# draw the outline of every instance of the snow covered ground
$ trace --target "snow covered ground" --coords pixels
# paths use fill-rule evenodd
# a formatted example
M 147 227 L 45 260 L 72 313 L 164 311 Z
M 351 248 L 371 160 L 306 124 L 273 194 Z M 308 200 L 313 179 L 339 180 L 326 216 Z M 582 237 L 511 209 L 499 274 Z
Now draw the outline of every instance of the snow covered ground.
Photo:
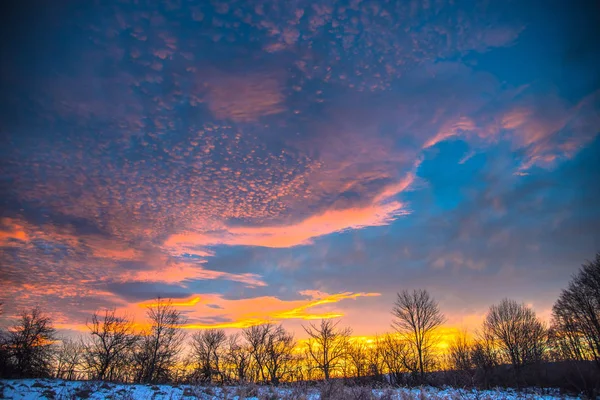
M 46 399 L 50 400 L 93 399 L 136 400 L 141 399 L 164 400 L 194 399 L 211 400 L 268 400 L 283 399 L 316 400 L 327 397 L 332 400 L 369 400 L 373 399 L 390 400 L 418 400 L 430 399 L 475 400 L 552 399 L 575 399 L 576 397 L 563 396 L 556 393 L 550 394 L 532 390 L 524 394 L 509 390 L 472 391 L 451 388 L 439 389 L 430 387 L 418 388 L 375 389 L 360 387 L 346 387 L 339 385 L 322 385 L 318 387 L 309 387 L 276 388 L 252 386 L 208 387 L 185 385 L 166 385 L 116 384 L 99 382 L 50 380 L 40 379 L 25 379 L 23 380 L 0 380 L 0 398 L 20 400 Z

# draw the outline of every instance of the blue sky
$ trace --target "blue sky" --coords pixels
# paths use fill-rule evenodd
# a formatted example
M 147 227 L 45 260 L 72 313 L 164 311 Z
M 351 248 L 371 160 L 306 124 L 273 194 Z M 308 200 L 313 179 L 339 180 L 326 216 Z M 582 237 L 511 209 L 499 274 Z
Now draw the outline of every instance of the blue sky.
M 318 2 L 210 1 L 172 1 L 149 7 L 121 1 L 92 5 L 63 4 L 51 9 L 24 7 L 11 10 L 12 24 L 4 25 L 2 47 L 1 110 L 2 210 L 0 228 L 0 298 L 9 317 L 21 308 L 39 304 L 52 313 L 60 328 L 79 329 L 94 310 L 108 306 L 141 317 L 144 305 L 158 295 L 172 297 L 189 318 L 190 328 L 219 327 L 234 329 L 269 320 L 282 321 L 296 331 L 305 319 L 340 317 L 360 335 L 387 331 L 395 293 L 403 289 L 426 288 L 438 299 L 450 325 L 475 327 L 489 306 L 507 296 L 531 305 L 546 319 L 559 292 L 580 265 L 600 250 L 599 166 L 600 99 L 598 10 L 585 2 L 394 2 L 353 0 Z

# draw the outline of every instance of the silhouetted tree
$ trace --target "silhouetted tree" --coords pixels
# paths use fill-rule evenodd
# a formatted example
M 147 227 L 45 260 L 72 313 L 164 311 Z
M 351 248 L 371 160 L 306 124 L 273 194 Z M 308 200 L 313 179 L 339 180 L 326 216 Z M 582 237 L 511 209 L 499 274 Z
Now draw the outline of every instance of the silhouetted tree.
M 85 345 L 84 363 L 92 378 L 102 380 L 115 380 L 124 379 L 125 370 L 131 363 L 131 359 L 134 348 L 140 337 L 135 333 L 133 321 L 123 316 L 117 316 L 115 309 L 110 309 L 105 311 L 101 317 L 95 312 L 90 320 L 87 324 L 91 336 L 89 340 Z
M 46 377 L 51 375 L 52 368 L 51 364 L 52 358 L 53 345 L 56 340 L 56 332 L 52 325 L 51 319 L 41 311 L 40 307 L 36 307 L 28 311 L 23 311 L 17 323 L 9 329 L 7 339 L 9 359 L 13 365 L 15 373 L 19 377 Z
M 251 361 L 251 355 L 248 346 L 240 340 L 239 334 L 233 334 L 228 337 L 226 345 L 225 356 L 225 363 L 231 370 L 231 377 L 241 383 L 247 382 L 248 375 L 248 371 Z
M 146 383 L 165 382 L 169 380 L 169 374 L 171 369 L 175 364 L 177 356 L 181 349 L 182 344 L 185 338 L 185 333 L 181 328 L 185 321 L 180 312 L 173 307 L 171 301 L 162 299 L 158 297 L 155 303 L 149 306 L 147 312 L 147 316 L 150 322 L 150 326 L 149 331 L 142 335 L 135 357 L 138 363 L 138 380 Z
M 179 354 L 176 362 L 174 366 L 171 370 L 171 381 L 175 383 L 189 383 L 196 377 L 194 374 L 195 373 L 194 368 L 196 364 L 193 354 L 188 353 L 184 354 Z
M 363 342 L 359 341 L 352 341 L 348 343 L 347 354 L 347 363 L 352 369 L 352 373 L 356 378 L 360 378 L 364 376 L 368 373 L 368 350 L 366 346 Z
M 562 291 L 553 308 L 552 332 L 555 344 L 559 347 L 563 357 L 567 359 L 578 360 L 594 360 L 597 367 L 600 368 L 600 252 L 593 261 L 584 264 L 570 282 L 567 289 Z
M 521 371 L 523 366 L 541 361 L 547 346 L 547 332 L 543 324 L 537 317 L 534 311 L 526 306 L 509 299 L 504 299 L 497 305 L 491 306 L 482 327 L 485 334 L 492 338 L 505 357 L 514 367 L 518 380 L 521 376 Z
M 473 346 L 471 356 L 473 364 L 485 388 L 490 388 L 490 380 L 494 369 L 498 365 L 499 361 L 498 349 L 490 332 L 484 331 L 479 332 Z
M 472 350 L 472 344 L 466 332 L 463 331 L 456 335 L 450 343 L 448 350 L 449 362 L 452 369 L 459 371 L 469 371 L 473 369 Z
M 68 338 L 62 339 L 60 344 L 57 348 L 55 354 L 55 377 L 60 379 L 73 380 L 79 378 L 78 371 L 83 359 L 84 351 L 84 347 L 81 341 Z
M 409 346 L 406 340 L 404 340 L 398 333 L 388 333 L 381 337 L 378 346 L 380 346 L 383 362 L 390 376 L 393 384 L 401 385 L 404 381 L 403 376 L 405 372 L 417 370 L 417 365 L 415 357 L 409 357 Z
M 349 339 L 352 332 L 351 328 L 338 329 L 339 321 L 334 322 L 328 319 L 323 319 L 318 326 L 311 323 L 307 326 L 302 325 L 309 338 L 306 348 L 308 358 L 314 362 L 316 366 L 323 374 L 325 380 L 329 380 L 332 372 L 339 368 L 346 355 Z
M 367 350 L 367 369 L 368 373 L 378 380 L 382 380 L 385 369 L 384 357 L 382 346 L 382 339 L 380 335 L 376 335 L 373 344 Z
M 9 378 L 12 372 L 12 368 L 10 366 L 8 349 L 9 351 L 7 333 L 2 329 L 0 329 L 0 378 Z M 0 302 L 0 316 L 4 313 L 3 303 Z
M 287 369 L 289 372 L 287 376 L 290 381 L 303 381 L 307 380 L 307 365 L 306 360 L 303 353 L 299 352 L 299 347 L 297 344 L 292 357 L 287 364 L 288 365 Z
M 447 356 L 448 364 L 453 373 L 448 375 L 453 378 L 452 384 L 461 386 L 473 384 L 474 373 L 473 350 L 473 344 L 466 331 L 460 331 L 453 339 L 450 343 L 447 352 Z
M 247 342 L 252 361 L 251 368 L 251 374 L 253 381 L 263 380 L 263 382 L 267 380 L 266 362 L 267 354 L 266 347 L 267 337 L 272 326 L 271 324 L 263 324 L 249 327 L 242 331 L 242 335 Z
M 397 298 L 392 311 L 394 317 L 393 326 L 407 343 L 411 352 L 416 360 L 416 372 L 418 372 L 420 380 L 423 381 L 425 377 L 425 372 L 431 369 L 434 365 L 434 357 L 432 350 L 438 340 L 435 332 L 438 327 L 443 324 L 445 319 L 439 308 L 438 304 L 430 295 L 426 290 L 415 290 L 411 292 L 405 290 L 397 294 Z
M 275 385 L 279 384 L 280 380 L 290 373 L 290 363 L 293 359 L 293 351 L 296 344 L 293 334 L 289 333 L 280 325 L 276 326 L 271 324 L 266 324 L 267 328 L 267 333 L 265 337 L 265 367 L 269 375 L 270 382 Z
M 224 348 L 227 338 L 223 329 L 208 329 L 197 332 L 192 336 L 192 342 L 193 356 L 197 363 L 197 374 L 199 379 L 205 382 L 222 382 L 224 377 L 223 375 L 222 360 Z

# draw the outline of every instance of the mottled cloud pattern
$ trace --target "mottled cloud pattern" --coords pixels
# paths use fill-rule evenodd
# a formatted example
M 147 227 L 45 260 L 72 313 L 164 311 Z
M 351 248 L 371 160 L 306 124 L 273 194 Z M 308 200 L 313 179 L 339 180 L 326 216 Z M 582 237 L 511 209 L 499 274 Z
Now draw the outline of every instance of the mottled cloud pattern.
M 591 9 L 569 5 L 554 5 L 535 10 L 523 2 L 367 1 L 286 2 L 254 1 L 166 2 L 149 6 L 126 1 L 97 4 L 65 4 L 41 16 L 28 7 L 12 10 L 14 19 L 28 24 L 6 24 L 3 33 L 19 40 L 2 42 L 1 141 L 0 297 L 9 316 L 25 305 L 43 304 L 64 327 L 80 327 L 93 310 L 111 306 L 138 316 L 156 295 L 172 297 L 189 318 L 190 328 L 220 327 L 239 328 L 269 320 L 297 324 L 303 320 L 345 316 L 364 335 L 387 329 L 393 293 L 403 288 L 426 287 L 444 302 L 453 325 L 477 320 L 488 304 L 508 295 L 532 302 L 543 312 L 574 269 L 600 248 L 600 196 L 597 189 L 600 122 L 600 80 L 593 65 L 600 60 Z M 371 325 L 362 322 L 361 309 L 375 309 Z M 495 290 L 465 289 L 466 282 L 476 288 L 494 283 Z

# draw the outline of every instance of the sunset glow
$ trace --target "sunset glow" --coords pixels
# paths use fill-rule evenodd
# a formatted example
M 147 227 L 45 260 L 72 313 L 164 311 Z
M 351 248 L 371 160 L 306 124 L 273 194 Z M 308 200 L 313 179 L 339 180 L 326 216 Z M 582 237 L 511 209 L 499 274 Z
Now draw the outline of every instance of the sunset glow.
M 145 329 L 146 312 L 158 297 L 169 299 L 185 320 L 186 333 L 217 327 L 232 333 L 263 323 L 281 324 L 299 340 L 308 339 L 304 326 L 326 319 L 352 329 L 353 340 L 371 345 L 377 336 L 393 331 L 391 311 L 398 291 L 425 288 L 438 303 L 444 318 L 436 348 L 443 353 L 462 330 L 474 337 L 490 306 L 507 297 L 528 305 L 548 324 L 554 301 L 580 265 L 600 250 L 600 89 L 597 27 L 586 19 L 587 10 L 560 1 L 540 8 L 526 2 L 378 1 L 286 1 L 116 2 L 103 2 L 69 2 L 38 11 L 17 9 L 2 45 L 0 171 L 3 210 L 0 214 L 0 329 L 11 325 L 20 311 L 39 305 L 68 338 L 87 331 L 92 313 L 113 308 Z

